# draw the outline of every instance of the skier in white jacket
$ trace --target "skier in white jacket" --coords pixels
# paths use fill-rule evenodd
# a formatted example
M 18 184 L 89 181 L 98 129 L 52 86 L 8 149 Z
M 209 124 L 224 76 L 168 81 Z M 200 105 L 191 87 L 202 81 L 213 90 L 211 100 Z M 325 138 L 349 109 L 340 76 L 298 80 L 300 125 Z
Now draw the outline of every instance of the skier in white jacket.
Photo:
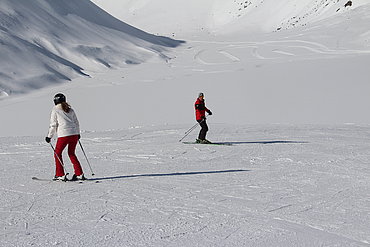
M 47 136 L 45 139 L 48 144 L 56 133 L 58 138 L 56 144 L 54 156 L 55 158 L 56 170 L 54 180 L 64 180 L 65 178 L 64 166 L 62 157 L 62 153 L 65 147 L 68 145 L 68 154 L 74 168 L 74 174 L 71 180 L 85 180 L 81 165 L 75 153 L 76 146 L 80 138 L 80 131 L 79 122 L 76 115 L 74 111 L 71 107 L 66 101 L 66 98 L 63 94 L 59 93 L 54 96 L 54 103 L 55 105 L 52 110 L 51 114 L 49 131 Z

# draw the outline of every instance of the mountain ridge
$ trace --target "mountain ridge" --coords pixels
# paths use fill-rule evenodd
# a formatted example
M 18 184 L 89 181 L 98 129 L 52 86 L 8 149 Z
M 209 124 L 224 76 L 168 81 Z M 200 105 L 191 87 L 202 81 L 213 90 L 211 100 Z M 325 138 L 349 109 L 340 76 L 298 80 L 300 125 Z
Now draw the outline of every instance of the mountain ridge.
M 119 67 L 142 63 L 152 57 L 166 57 L 166 50 L 179 45 L 183 42 L 164 37 L 152 35 L 120 21 L 107 13 L 88 0 L 73 1 L 69 0 L 52 1 L 48 0 L 37 0 L 33 1 L 21 0 L 14 1 L 0 0 L 0 52 L 2 58 L 0 64 L 1 71 L 0 76 L 0 98 L 12 94 L 26 93 L 40 88 L 64 81 L 69 81 L 79 76 L 88 76 L 89 71 L 98 71 L 113 67 Z
M 298 3 L 294 0 L 284 0 L 279 2 L 272 0 L 235 0 L 231 1 L 217 0 L 205 0 L 201 2 L 193 0 L 182 2 L 174 2 L 170 0 L 161 0 L 156 2 L 145 0 L 136 0 L 138 1 L 124 0 L 120 1 L 114 0 L 94 0 L 92 1 L 113 15 L 120 19 L 136 25 L 145 30 L 163 35 L 174 35 L 185 36 L 191 33 L 207 32 L 215 35 L 219 35 L 241 31 L 247 31 L 270 32 L 302 26 L 343 13 L 364 5 L 369 5 L 369 3 L 363 0 L 351 1 L 352 5 L 345 7 L 349 0 L 303 0 Z

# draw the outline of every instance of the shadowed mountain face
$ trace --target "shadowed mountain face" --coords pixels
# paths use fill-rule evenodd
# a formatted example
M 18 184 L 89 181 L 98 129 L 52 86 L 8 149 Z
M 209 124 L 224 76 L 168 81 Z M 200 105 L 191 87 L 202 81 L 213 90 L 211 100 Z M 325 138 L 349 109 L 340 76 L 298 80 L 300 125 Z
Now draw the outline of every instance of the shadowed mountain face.
M 164 37 L 156 36 L 145 32 L 118 20 L 105 12 L 88 0 L 60 0 L 56 1 L 46 0 L 36 0 L 32 1 L 22 0 L 13 1 L 7 0 L 0 0 L 0 52 L 1 56 L 0 65 L 0 98 L 10 94 L 23 93 L 59 82 L 72 79 L 78 76 L 88 76 L 88 71 L 98 71 L 107 67 L 121 67 L 130 64 L 139 64 L 154 56 L 166 57 L 166 49 L 176 47 L 183 42 Z

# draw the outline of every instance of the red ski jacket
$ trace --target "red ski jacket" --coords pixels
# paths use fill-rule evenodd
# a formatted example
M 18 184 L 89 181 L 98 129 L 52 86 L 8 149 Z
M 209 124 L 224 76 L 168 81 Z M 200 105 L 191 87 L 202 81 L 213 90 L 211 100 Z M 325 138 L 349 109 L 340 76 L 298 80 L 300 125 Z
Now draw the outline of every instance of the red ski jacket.
M 195 103 L 195 109 L 196 119 L 197 121 L 202 120 L 205 116 L 205 112 L 210 112 L 210 110 L 206 108 L 205 103 L 205 101 L 204 100 L 200 100 L 198 97 Z

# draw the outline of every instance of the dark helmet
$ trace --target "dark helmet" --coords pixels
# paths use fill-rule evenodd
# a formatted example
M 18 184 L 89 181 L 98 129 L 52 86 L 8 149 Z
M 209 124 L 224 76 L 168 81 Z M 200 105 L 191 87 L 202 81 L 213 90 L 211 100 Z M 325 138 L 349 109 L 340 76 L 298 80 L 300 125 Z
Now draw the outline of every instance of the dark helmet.
M 65 95 L 61 94 L 63 93 L 59 93 L 55 95 L 54 98 L 54 104 L 56 105 L 63 102 L 66 102 L 66 98 Z

